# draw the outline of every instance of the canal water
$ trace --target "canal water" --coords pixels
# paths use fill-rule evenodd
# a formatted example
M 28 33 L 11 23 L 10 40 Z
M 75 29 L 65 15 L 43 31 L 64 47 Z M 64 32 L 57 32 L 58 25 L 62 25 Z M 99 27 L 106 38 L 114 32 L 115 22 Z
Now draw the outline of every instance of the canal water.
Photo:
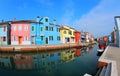
M 97 55 L 97 45 L 95 45 L 91 46 L 82 48 L 75 48 L 60 50 L 44 51 L 45 52 L 36 53 L 12 54 L 0 54 L 0 76 L 82 76 L 86 73 L 93 75 L 95 75 L 95 74 L 97 70 L 98 59 L 99 57 Z

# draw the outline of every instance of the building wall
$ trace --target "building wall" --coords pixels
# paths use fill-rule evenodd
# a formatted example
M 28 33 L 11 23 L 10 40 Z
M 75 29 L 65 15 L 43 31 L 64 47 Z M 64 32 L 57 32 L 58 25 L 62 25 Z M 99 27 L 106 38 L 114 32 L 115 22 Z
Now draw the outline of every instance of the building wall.
M 10 31 L 8 30 L 9 28 L 7 24 L 4 24 L 0 25 L 0 45 L 8 45 L 10 41 L 9 38 L 10 37 L 9 34 Z M 5 40 L 2 38 L 5 37 Z M 4 28 L 5 26 L 5 30 Z
M 118 17 L 115 17 L 115 21 L 116 29 L 116 44 L 119 48 L 120 46 L 120 16 L 116 16 Z
M 75 36 L 75 43 L 81 43 L 81 36 L 80 32 L 74 32 Z
M 57 24 L 51 24 L 53 25 L 50 24 L 49 19 L 48 17 L 44 17 L 42 18 L 39 20 L 37 20 L 41 22 L 31 23 L 30 29 L 31 33 L 31 45 L 32 43 L 32 36 L 35 36 L 35 44 L 39 45 L 46 44 L 60 44 L 60 40 L 57 39 L 57 37 L 60 37 L 60 32 L 56 30 L 60 27 L 55 25 Z M 35 31 L 32 31 L 32 27 L 34 26 L 35 27 Z M 54 28 L 53 29 L 53 31 L 50 31 L 50 27 Z M 54 37 L 53 38 L 53 40 L 50 40 L 50 36 Z M 48 19 L 47 20 L 47 21 L 44 20 Z M 47 26 L 47 30 L 46 28 Z
M 26 45 L 30 44 L 30 24 L 28 23 L 16 23 L 14 24 L 15 23 L 11 24 L 11 44 L 13 45 L 17 45 L 22 44 L 20 45 L 25 45 L 28 44 Z M 21 44 L 19 40 L 21 39 Z M 20 39 L 20 37 L 21 37 L 21 38 Z
M 75 43 L 75 37 L 74 32 L 75 30 L 67 26 L 63 26 L 64 29 L 61 29 L 60 31 L 61 43 Z M 65 32 L 66 30 L 66 34 Z M 71 31 L 71 35 L 70 33 Z

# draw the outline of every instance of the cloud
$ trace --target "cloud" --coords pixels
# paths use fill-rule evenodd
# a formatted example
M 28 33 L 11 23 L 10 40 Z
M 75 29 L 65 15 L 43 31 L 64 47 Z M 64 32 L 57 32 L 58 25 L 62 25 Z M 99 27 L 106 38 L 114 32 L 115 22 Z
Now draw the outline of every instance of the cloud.
M 114 16 L 119 15 L 120 15 L 120 10 L 118 9 L 120 9 L 119 5 L 120 1 L 118 0 L 101 0 L 101 2 L 89 12 L 86 14 L 85 14 L 80 18 L 74 21 L 73 22 L 75 28 L 76 26 L 78 30 L 80 30 L 87 31 L 96 36 L 102 36 L 110 34 L 110 32 L 114 31 L 113 30 L 114 24 Z

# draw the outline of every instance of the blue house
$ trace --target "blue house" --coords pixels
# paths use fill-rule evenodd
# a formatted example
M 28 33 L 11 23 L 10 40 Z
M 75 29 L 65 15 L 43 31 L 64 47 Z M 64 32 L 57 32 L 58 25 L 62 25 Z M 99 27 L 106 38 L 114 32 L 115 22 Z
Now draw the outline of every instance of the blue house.
M 41 45 L 42 44 L 60 44 L 60 26 L 56 24 L 56 23 L 55 19 L 51 24 L 49 18 L 47 17 L 39 18 L 39 17 L 38 15 L 36 22 L 31 22 L 30 25 L 30 32 L 31 40 L 31 44 Z
M 11 39 L 10 34 L 10 26 L 11 22 L 1 22 L 0 25 L 0 45 L 6 45 L 10 44 L 11 40 L 10 37 Z

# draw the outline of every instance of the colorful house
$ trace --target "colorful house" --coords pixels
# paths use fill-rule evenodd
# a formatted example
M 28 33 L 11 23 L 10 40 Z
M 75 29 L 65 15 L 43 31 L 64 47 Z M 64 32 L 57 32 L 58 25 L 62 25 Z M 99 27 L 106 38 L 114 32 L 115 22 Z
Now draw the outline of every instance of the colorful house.
M 74 36 L 75 29 L 67 26 L 62 26 L 60 29 L 60 31 L 61 43 L 75 43 L 75 34 Z
M 11 25 L 11 44 L 14 45 L 26 45 L 30 44 L 30 22 L 36 22 L 33 20 L 22 20 L 18 21 L 13 21 Z
M 81 38 L 81 32 L 77 31 L 74 32 L 75 38 L 75 43 L 81 43 L 82 39 Z
M 47 17 L 39 18 L 39 17 L 38 15 L 36 22 L 31 22 L 30 25 L 30 30 L 31 44 L 35 44 L 39 45 L 44 44 L 60 44 L 60 26 L 56 24 L 56 23 L 55 19 L 51 24 L 49 18 Z
M 11 43 L 10 40 L 10 29 L 11 25 L 10 27 L 11 22 L 1 22 L 0 25 L 0 45 L 9 45 Z

